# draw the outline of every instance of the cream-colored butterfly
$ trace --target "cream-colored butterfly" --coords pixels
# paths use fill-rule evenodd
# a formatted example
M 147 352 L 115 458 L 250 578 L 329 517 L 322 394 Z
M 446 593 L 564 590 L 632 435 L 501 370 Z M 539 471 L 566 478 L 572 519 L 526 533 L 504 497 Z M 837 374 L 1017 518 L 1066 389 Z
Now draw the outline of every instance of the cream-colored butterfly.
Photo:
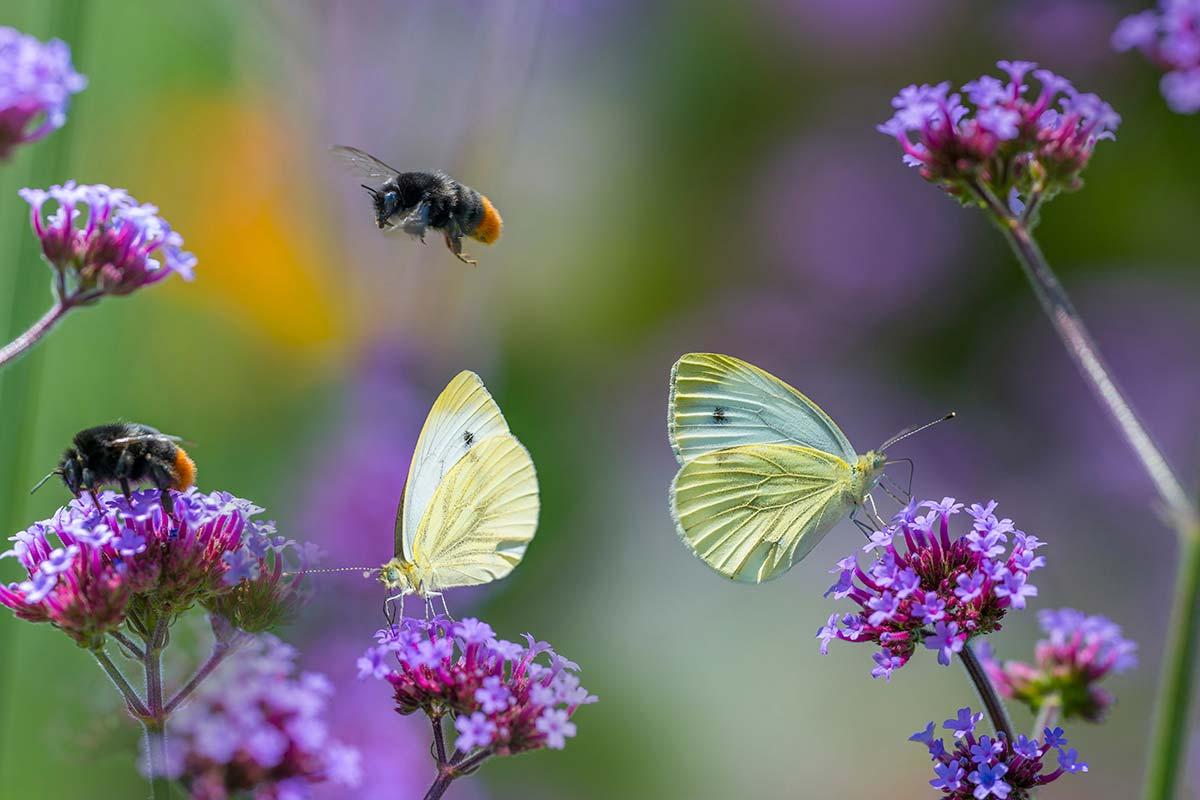
M 671 511 L 681 538 L 692 551 L 721 575 L 740 582 L 759 583 L 781 576 L 814 548 L 837 523 L 868 501 L 869 493 L 881 477 L 886 460 L 882 450 L 914 430 L 894 438 L 878 450 L 859 456 L 836 424 L 811 400 L 771 374 L 735 357 L 693 352 L 678 359 L 671 372 L 668 418 L 670 442 L 681 465 L 670 492 Z
M 389 589 L 403 595 L 414 593 L 428 598 L 450 588 L 483 584 L 505 577 L 520 562 L 537 526 L 539 499 L 537 478 L 530 454 L 510 432 L 499 408 L 475 372 L 464 371 L 458 374 L 435 401 L 418 439 L 396 521 L 394 557 L 381 568 L 380 579 Z

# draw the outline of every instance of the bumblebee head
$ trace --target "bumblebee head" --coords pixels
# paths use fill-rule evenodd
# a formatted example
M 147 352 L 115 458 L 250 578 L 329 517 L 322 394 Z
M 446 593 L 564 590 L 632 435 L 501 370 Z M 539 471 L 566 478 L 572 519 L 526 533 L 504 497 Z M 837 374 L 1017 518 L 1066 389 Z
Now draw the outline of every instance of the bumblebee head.
M 373 188 L 364 184 L 363 188 L 371 195 L 376 218 L 377 227 L 383 231 L 393 226 L 389 222 L 390 218 L 400 209 L 400 196 L 398 191 L 386 186 L 380 189 Z
M 64 483 L 74 496 L 78 497 L 82 488 L 82 468 L 79 454 L 75 448 L 69 448 L 64 454 L 57 467 L 46 475 L 31 489 L 30 494 L 32 494 L 42 487 L 49 479 L 56 475 L 60 476 Z

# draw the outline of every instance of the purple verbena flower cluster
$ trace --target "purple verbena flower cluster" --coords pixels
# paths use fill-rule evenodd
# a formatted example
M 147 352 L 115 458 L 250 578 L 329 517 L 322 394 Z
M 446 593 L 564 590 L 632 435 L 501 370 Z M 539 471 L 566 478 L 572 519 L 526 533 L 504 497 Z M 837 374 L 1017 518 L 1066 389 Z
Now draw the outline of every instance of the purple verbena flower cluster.
M 86 88 L 87 80 L 73 69 L 69 45 L 57 39 L 44 42 L 9 27 L 0 27 L 0 159 L 7 159 L 16 145 L 38 140 L 64 125 L 70 96 Z
M 0 586 L 0 602 L 24 620 L 54 623 L 83 647 L 101 647 L 105 634 L 123 624 L 131 604 L 145 604 L 154 611 L 174 615 L 199 602 L 208 603 L 237 586 L 230 578 L 275 581 L 275 560 L 289 543 L 276 537 L 272 524 L 251 519 L 263 509 L 225 492 L 202 493 L 193 488 L 183 492 L 172 491 L 176 520 L 164 513 L 157 490 L 133 492 L 131 503 L 118 493 L 105 491 L 100 497 L 102 510 L 97 510 L 88 497 L 74 500 L 50 517 L 9 538 L 14 544 L 0 559 L 14 557 L 28 573 L 25 580 Z M 250 552 L 262 568 L 252 573 L 236 573 L 234 560 Z
M 998 662 L 988 648 L 980 648 L 981 659 L 996 689 L 1006 697 L 1024 702 L 1036 712 L 1048 701 L 1055 703 L 1064 719 L 1078 717 L 1099 722 L 1114 702 L 1113 695 L 1096 685 L 1110 674 L 1119 674 L 1135 667 L 1137 663 L 1137 644 L 1123 637 L 1120 626 L 1100 615 L 1089 616 L 1072 608 L 1039 611 L 1039 623 L 1048 637 L 1038 642 L 1035 652 L 1036 665 L 1014 661 Z
M 1200 2 L 1196 0 L 1162 0 L 1160 8 L 1146 10 L 1123 19 L 1112 35 L 1112 46 L 1119 51 L 1137 49 L 1165 73 L 1161 81 L 1160 88 L 1170 108 L 1176 112 L 1190 114 L 1200 111 Z
M 187 788 L 190 800 L 222 800 L 247 793 L 257 800 L 302 800 L 309 797 L 311 785 L 326 780 L 353 788 L 360 780 L 359 752 L 330 739 L 322 714 L 333 691 L 329 681 L 318 673 L 295 674 L 296 651 L 268 634 L 257 638 L 229 658 L 173 717 L 168 727 L 166 771 L 169 777 L 180 780 Z
M 1044 545 L 1036 537 L 1017 530 L 1011 520 L 995 517 L 996 502 L 972 505 L 967 511 L 973 522 L 970 532 L 952 540 L 949 529 L 950 517 L 960 514 L 965 506 L 949 497 L 939 501 L 910 502 L 885 530 L 874 533 L 864 550 L 876 552 L 873 562 L 864 569 L 853 554 L 843 559 L 831 570 L 839 579 L 825 594 L 851 598 L 860 610 L 840 616 L 834 613 L 817 633 L 823 655 L 832 640 L 878 643 L 881 649 L 874 656 L 873 677 L 890 680 L 891 673 L 905 664 L 919 645 L 937 652 L 939 662 L 947 666 L 972 638 L 998 630 L 1009 608 L 1025 609 L 1027 599 L 1038 592 L 1028 581 L 1029 574 L 1045 564 L 1035 551 Z M 925 515 L 918 514 L 920 507 L 930 509 Z
M 933 761 L 935 777 L 929 784 L 948 797 L 957 800 L 985 800 L 990 797 L 999 800 L 1027 800 L 1037 787 L 1053 782 L 1064 774 L 1088 772 L 1088 765 L 1080 761 L 1076 749 L 1066 749 L 1067 740 L 1062 728 L 1046 729 L 1042 740 L 1018 736 L 1016 742 L 1009 742 L 1002 734 L 994 738 L 987 735 L 975 736 L 974 727 L 983 717 L 982 713 L 972 713 L 968 706 L 958 710 L 956 718 L 945 720 L 943 728 L 952 733 L 951 749 L 947 749 L 943 739 L 934 737 L 935 724 L 931 720 L 924 730 L 915 733 L 908 739 L 925 745 Z M 1057 752 L 1057 768 L 1046 773 L 1045 759 L 1051 749 Z
M 1098 141 L 1113 138 L 1121 117 L 1095 94 L 1077 92 L 1069 81 L 1028 61 L 999 61 L 1004 79 L 987 74 L 962 86 L 962 94 L 951 92 L 951 83 L 909 85 L 892 100 L 894 115 L 877 129 L 899 141 L 907 165 L 919 168 L 922 176 L 965 202 L 979 203 L 986 194 L 1017 209 L 1031 197 L 1047 199 L 1060 191 L 1078 189 L 1082 184 L 1080 177 Z M 1036 90 L 1026 81 L 1030 73 L 1039 82 Z
M 138 203 L 124 190 L 102 185 L 80 185 L 69 181 L 46 190 L 23 188 L 18 194 L 31 205 L 31 224 L 42 245 L 43 254 L 56 273 L 56 290 L 61 300 L 76 306 L 92 302 L 104 295 L 125 295 L 175 274 L 191 281 L 196 260 L 192 254 L 182 250 L 182 239 L 158 213 L 156 206 Z M 58 206 L 47 217 L 43 208 L 50 199 Z M 157 252 L 161 259 L 150 257 Z
M 455 715 L 456 748 L 463 753 L 486 749 L 499 756 L 541 748 L 562 749 L 577 730 L 571 719 L 578 707 L 598 700 L 581 686 L 575 674 L 579 666 L 555 653 L 550 645 L 525 634 L 526 646 L 496 638 L 489 624 L 469 617 L 455 623 L 441 616 L 425 620 L 409 618 L 375 634 L 378 642 L 357 661 L 360 677 L 372 676 L 388 680 L 394 688 L 397 711 L 403 715 L 421 711 L 436 720 L 448 713 Z M 536 660 L 544 655 L 547 663 Z

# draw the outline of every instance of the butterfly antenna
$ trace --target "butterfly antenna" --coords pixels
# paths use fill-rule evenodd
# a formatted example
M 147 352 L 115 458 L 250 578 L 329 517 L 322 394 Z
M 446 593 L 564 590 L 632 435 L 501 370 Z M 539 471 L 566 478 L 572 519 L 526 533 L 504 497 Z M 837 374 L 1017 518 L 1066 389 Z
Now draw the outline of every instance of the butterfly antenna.
M 52 477 L 56 475 L 61 475 L 63 474 L 61 469 L 56 468 L 49 473 L 38 482 L 30 491 L 31 495 L 39 489 Z
M 284 572 L 283 575 L 288 576 L 320 574 L 342 573 L 351 572 L 361 572 L 364 577 L 368 577 L 371 573 L 380 572 L 380 567 L 340 567 L 338 568 L 328 568 L 312 569 Z
M 956 417 L 956 412 L 952 411 L 942 417 L 916 427 L 903 430 L 880 446 L 880 451 L 885 451 L 890 447 L 902 440 L 925 430 L 935 425 L 952 419 Z

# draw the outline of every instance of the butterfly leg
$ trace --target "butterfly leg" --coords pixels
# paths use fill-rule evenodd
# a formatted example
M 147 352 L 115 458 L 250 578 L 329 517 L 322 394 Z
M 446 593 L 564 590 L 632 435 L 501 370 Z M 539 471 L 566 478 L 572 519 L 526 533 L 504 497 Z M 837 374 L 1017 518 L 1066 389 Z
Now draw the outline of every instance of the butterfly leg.
M 445 616 L 453 622 L 454 619 L 448 608 L 447 602 L 443 593 L 439 593 L 437 596 L 441 599 L 441 602 Z
M 868 494 L 865 499 L 864 506 L 869 505 L 868 512 L 868 518 L 871 523 L 877 525 L 879 530 L 886 528 L 886 524 L 879 514 L 876 504 L 872 495 Z
M 857 517 L 857 507 L 850 515 L 851 520 L 869 540 L 873 532 L 872 528 Z

